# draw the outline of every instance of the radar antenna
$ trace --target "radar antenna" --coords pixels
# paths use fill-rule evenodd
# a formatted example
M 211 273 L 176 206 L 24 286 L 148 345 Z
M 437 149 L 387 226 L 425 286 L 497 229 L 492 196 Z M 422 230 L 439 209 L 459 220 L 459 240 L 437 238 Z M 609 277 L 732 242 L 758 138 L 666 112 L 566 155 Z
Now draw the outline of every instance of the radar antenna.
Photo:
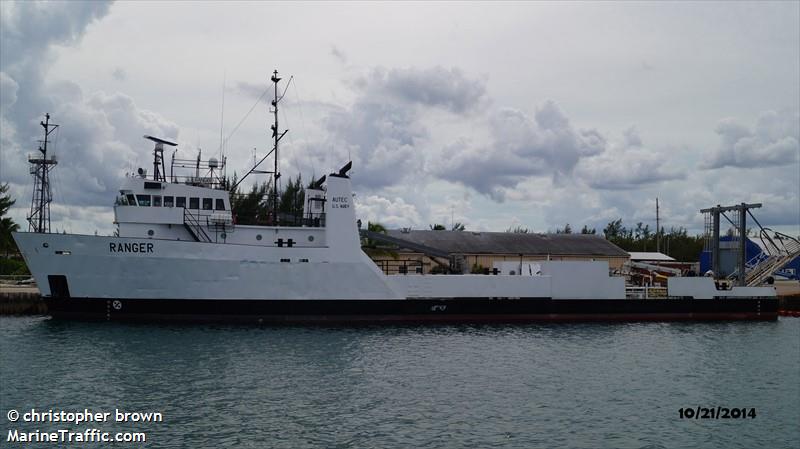
M 50 233 L 50 210 L 49 206 L 52 199 L 51 187 L 49 181 L 49 171 L 58 163 L 53 155 L 48 159 L 47 155 L 48 145 L 48 137 L 59 125 L 49 123 L 50 116 L 47 112 L 45 121 L 40 123 L 44 130 L 44 139 L 38 149 L 41 155 L 31 154 L 28 158 L 30 164 L 30 172 L 34 177 L 35 182 L 34 187 L 30 212 L 27 218 L 29 223 L 29 231 L 40 233 Z
M 144 138 L 153 141 L 155 144 L 153 154 L 154 158 L 153 167 L 154 165 L 153 180 L 166 182 L 166 173 L 164 159 L 163 155 L 164 145 L 176 147 L 177 144 L 166 140 L 151 136 L 145 134 Z

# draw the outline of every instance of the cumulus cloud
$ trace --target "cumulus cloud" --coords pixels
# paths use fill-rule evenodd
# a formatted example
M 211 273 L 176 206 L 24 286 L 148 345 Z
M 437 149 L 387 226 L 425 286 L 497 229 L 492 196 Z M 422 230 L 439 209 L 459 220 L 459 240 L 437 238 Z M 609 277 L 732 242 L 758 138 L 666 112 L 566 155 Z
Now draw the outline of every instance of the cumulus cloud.
M 443 178 L 472 188 L 498 201 L 503 201 L 508 190 L 516 188 L 522 180 L 532 176 L 549 176 L 555 179 L 570 174 L 581 159 L 604 153 L 606 146 L 606 138 L 595 129 L 575 129 L 566 116 L 554 102 L 549 101 L 537 110 L 533 118 L 527 116 L 524 112 L 510 108 L 504 108 L 497 111 L 488 118 L 491 138 L 489 144 L 470 144 L 466 139 L 445 148 L 443 159 L 434 164 L 434 172 Z
M 61 125 L 51 136 L 51 148 L 60 162 L 52 174 L 56 203 L 52 208 L 54 227 L 63 227 L 67 218 L 63 206 L 110 206 L 113 196 L 130 162 L 147 152 L 134 150 L 132 146 L 147 145 L 142 139 L 143 133 L 174 139 L 178 134 L 178 127 L 157 114 L 137 107 L 133 99 L 122 93 L 107 94 L 102 92 L 87 94 L 77 85 L 71 82 L 51 79 L 47 73 L 52 61 L 52 46 L 74 45 L 79 41 L 89 24 L 107 15 L 109 4 L 100 2 L 79 2 L 42 4 L 30 2 L 18 3 L 2 2 L 2 26 L 0 30 L 0 41 L 3 56 L 0 60 L 0 87 L 2 91 L 0 126 L 2 131 L 3 181 L 10 182 L 14 196 L 19 199 L 27 198 L 33 181 L 28 176 L 26 154 L 36 149 L 36 140 L 41 139 L 43 130 L 39 124 L 44 112 L 51 112 L 51 122 Z M 23 200 L 17 203 L 17 217 L 24 206 Z
M 348 157 L 353 159 L 358 176 L 353 180 L 358 184 L 368 187 L 377 188 L 400 182 L 405 174 L 418 170 L 421 166 L 418 150 L 421 139 L 428 133 L 425 128 L 417 125 L 414 115 L 408 109 L 389 103 L 374 102 L 363 96 L 352 107 L 330 115 L 327 121 L 327 129 L 330 134 L 330 144 L 343 160 Z
M 388 198 L 378 195 L 370 195 L 363 197 L 356 197 L 356 211 L 358 216 L 364 223 L 368 222 L 379 223 L 388 228 L 412 227 L 421 224 L 420 215 L 413 204 L 406 203 L 403 199 L 398 197 L 393 199 Z
M 714 169 L 728 166 L 745 168 L 775 166 L 797 163 L 800 152 L 800 113 L 785 111 L 765 111 L 760 114 L 753 129 L 732 118 L 727 118 L 719 121 L 715 129 L 721 140 L 720 146 L 708 155 L 703 162 L 703 168 Z
M 618 190 L 629 189 L 634 189 L 646 184 L 652 184 L 665 181 L 685 178 L 685 173 L 671 162 L 670 158 L 643 146 L 643 142 L 636 128 L 632 127 L 624 130 L 622 141 L 616 144 L 609 145 L 609 150 L 600 155 L 593 157 L 582 159 L 576 171 L 577 178 L 584 180 L 590 187 L 598 189 Z
M 457 115 L 467 114 L 486 97 L 484 81 L 467 78 L 458 68 L 445 69 L 440 67 L 424 68 L 387 69 L 379 67 L 369 70 L 367 74 L 347 82 L 354 96 L 351 104 L 333 108 L 329 105 L 325 108 L 324 135 L 316 142 L 309 142 L 303 146 L 304 157 L 308 155 L 326 160 L 335 158 L 335 164 L 352 158 L 354 163 L 353 180 L 356 186 L 374 191 L 406 181 L 409 175 L 423 172 L 425 153 L 430 147 L 430 133 L 422 117 L 434 110 Z M 239 89 L 255 94 L 253 87 L 240 83 Z
M 486 94 L 486 89 L 484 80 L 467 78 L 461 70 L 457 68 L 446 69 L 441 67 L 423 68 L 397 68 L 387 69 L 380 67 L 374 69 L 367 75 L 356 80 L 355 85 L 370 96 L 380 101 L 399 100 L 408 104 L 442 108 L 453 113 L 462 114 L 473 110 L 484 98 Z

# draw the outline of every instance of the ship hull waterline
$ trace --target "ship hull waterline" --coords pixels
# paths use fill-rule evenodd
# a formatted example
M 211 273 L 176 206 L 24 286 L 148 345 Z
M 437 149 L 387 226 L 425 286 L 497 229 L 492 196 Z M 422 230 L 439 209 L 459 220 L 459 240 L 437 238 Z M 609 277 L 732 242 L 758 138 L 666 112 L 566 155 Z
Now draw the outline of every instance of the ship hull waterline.
M 430 323 L 515 323 L 538 322 L 628 322 L 651 321 L 775 321 L 778 316 L 778 302 L 776 298 L 733 298 L 706 300 L 688 299 L 599 299 L 583 300 L 532 298 L 506 299 L 470 298 L 383 300 L 226 300 L 71 298 L 45 297 L 49 315 L 56 319 L 153 322 L 160 321 L 311 324 Z

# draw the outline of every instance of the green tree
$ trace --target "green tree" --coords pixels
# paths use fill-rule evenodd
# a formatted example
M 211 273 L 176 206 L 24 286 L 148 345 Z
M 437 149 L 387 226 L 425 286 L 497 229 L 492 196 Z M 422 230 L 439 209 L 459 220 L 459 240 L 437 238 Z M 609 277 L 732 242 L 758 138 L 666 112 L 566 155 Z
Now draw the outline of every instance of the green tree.
M 624 228 L 622 225 L 622 219 L 618 219 L 607 224 L 603 231 L 605 238 L 609 240 L 621 236 L 624 232 Z
M 302 215 L 304 206 L 305 194 L 305 188 L 302 183 L 301 175 L 299 173 L 295 179 L 289 178 L 286 187 L 280 195 L 279 212 L 285 217 L 289 224 L 296 222 Z
M 433 224 L 429 225 L 430 229 L 435 231 L 446 230 L 446 228 L 444 225 L 440 224 Z
M 270 210 L 267 206 L 268 194 L 271 190 L 271 181 L 266 181 L 261 184 L 254 184 L 249 192 L 245 193 L 240 192 L 239 187 L 229 189 L 232 213 L 235 217 L 236 223 L 246 225 L 263 224 L 267 219 L 267 211 Z M 235 186 L 237 182 L 237 176 L 236 172 L 230 185 Z
M 388 245 L 369 238 L 362 238 L 361 243 L 363 252 L 372 257 L 387 256 L 397 259 L 399 256 L 396 250 L 398 248 L 393 245 Z M 387 234 L 387 229 L 380 223 L 367 222 L 367 230 L 374 233 Z
M 650 230 L 649 225 L 640 222 L 633 228 L 626 228 L 622 223 L 622 218 L 609 222 L 603 232 L 607 240 L 624 250 L 629 252 L 653 250 L 656 246 L 656 234 Z M 704 246 L 704 237 L 700 235 L 690 236 L 684 227 L 673 228 L 666 232 L 661 229 L 661 251 L 679 261 L 688 262 L 697 262 Z
M 19 230 L 19 225 L 15 223 L 10 217 L 6 217 L 7 211 L 15 204 L 16 200 L 12 199 L 8 193 L 9 187 L 8 183 L 0 185 L 0 247 L 4 252 L 7 259 L 10 252 L 16 252 L 16 246 L 13 240 L 11 233 Z
M 452 231 L 465 231 L 465 226 L 463 223 L 457 222 L 453 224 L 451 228 Z
M 568 223 L 563 227 L 565 228 L 557 228 L 556 230 L 556 234 L 572 234 L 572 229 L 569 223 Z
M 532 233 L 532 232 L 529 228 L 521 226 L 522 225 L 518 225 L 514 227 L 509 227 L 506 231 L 506 232 L 511 233 L 518 233 L 525 234 Z
M 582 229 L 581 230 L 581 234 L 589 234 L 593 235 L 596 234 L 596 229 L 594 228 L 589 229 L 587 225 L 584 225 Z

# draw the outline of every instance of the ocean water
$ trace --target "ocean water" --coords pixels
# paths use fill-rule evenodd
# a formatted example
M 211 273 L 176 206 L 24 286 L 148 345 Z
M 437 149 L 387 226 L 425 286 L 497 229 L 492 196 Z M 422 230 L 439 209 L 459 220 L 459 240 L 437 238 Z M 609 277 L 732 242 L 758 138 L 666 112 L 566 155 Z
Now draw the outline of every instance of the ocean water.
M 0 429 L 3 447 L 107 447 L 111 444 L 25 444 L 7 441 L 9 430 L 51 432 L 59 429 L 144 432 L 148 441 L 142 444 L 116 443 L 115 447 L 256 448 L 487 448 L 492 447 L 651 448 L 800 448 L 800 318 L 787 318 L 765 323 L 719 323 L 547 324 L 499 326 L 291 327 L 248 327 L 197 325 L 130 325 L 114 323 L 64 323 L 41 317 L 2 317 L 0 323 Z M 33 410 L 111 412 L 109 422 L 71 424 L 39 422 L 8 421 L 9 410 L 22 412 Z M 756 409 L 755 419 L 681 419 L 678 409 L 699 406 Z M 162 422 L 114 422 L 116 411 L 162 413 Z

